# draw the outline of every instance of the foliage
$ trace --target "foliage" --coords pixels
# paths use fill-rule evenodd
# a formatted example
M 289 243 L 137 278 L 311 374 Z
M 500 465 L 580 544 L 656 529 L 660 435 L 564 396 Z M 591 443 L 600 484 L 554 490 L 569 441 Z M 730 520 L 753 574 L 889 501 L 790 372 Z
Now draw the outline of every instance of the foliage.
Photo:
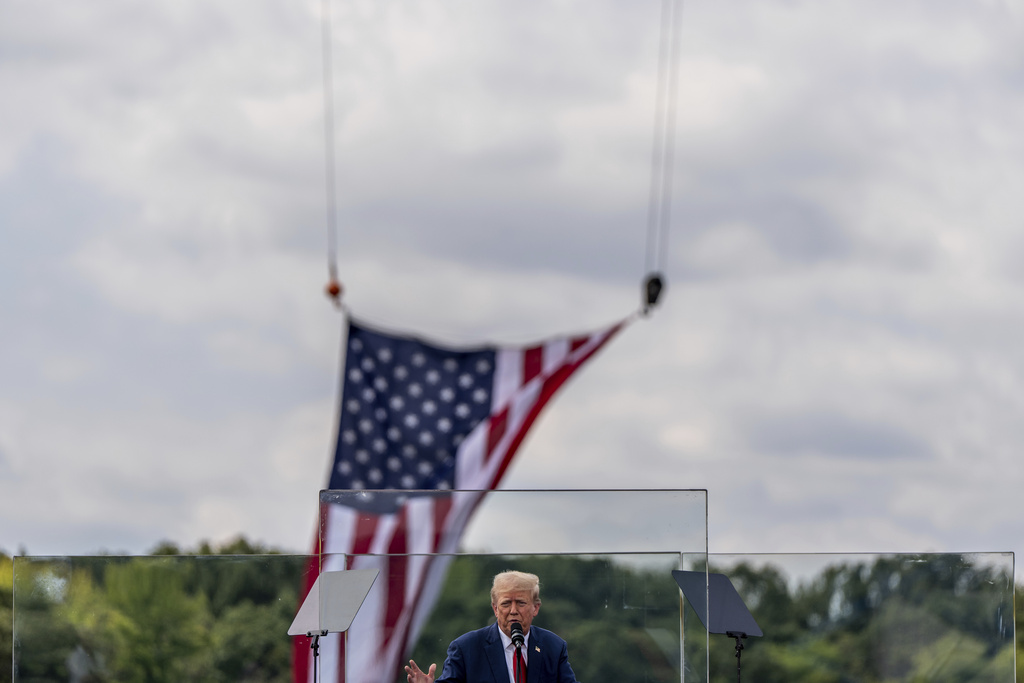
M 841 564 L 829 567 L 807 583 L 794 588 L 779 569 L 770 565 L 758 568 L 742 563 L 726 572 L 765 633 L 763 637 L 744 639 L 741 659 L 743 678 L 761 683 L 887 683 L 891 681 L 1009 681 L 1013 675 L 1013 650 L 1008 631 L 1014 614 L 1011 596 L 1012 578 L 991 568 L 973 566 L 968 559 L 955 555 L 903 556 L 877 558 L 872 564 Z M 444 590 L 412 656 L 423 666 L 443 661 L 446 643 L 461 633 L 493 622 L 488 595 L 491 577 L 510 565 L 541 575 L 543 606 L 535 623 L 561 634 L 570 644 L 570 659 L 580 681 L 613 680 L 622 683 L 680 680 L 678 644 L 680 638 L 678 590 L 667 571 L 627 569 L 603 559 L 561 556 L 518 558 L 467 556 L 455 559 Z M 721 634 L 707 639 L 711 683 L 727 683 L 737 676 L 736 641 Z M 703 655 L 697 653 L 696 680 L 702 679 Z
M 239 540 L 215 550 L 205 543 L 191 553 L 165 543 L 156 548 L 153 557 L 105 557 L 19 560 L 16 592 L 18 609 L 15 638 L 16 672 L 19 683 L 54 681 L 155 683 L 188 680 L 262 683 L 291 681 L 291 639 L 285 634 L 295 612 L 304 557 L 284 555 Z
M 17 681 L 144 682 L 193 680 L 265 683 L 290 681 L 291 640 L 285 634 L 296 607 L 305 557 L 284 555 L 239 539 L 218 548 L 205 543 L 189 551 L 164 542 L 155 548 L 151 557 L 19 558 L 16 577 L 11 558 L 0 553 L 0 657 L 17 662 Z M 1024 648 L 1024 629 L 1017 628 L 1015 644 L 1009 635 L 1016 616 L 1010 596 L 1022 591 L 1005 572 L 971 564 L 970 559 L 955 555 L 897 556 L 861 563 L 834 564 L 796 586 L 776 566 L 741 565 L 712 570 L 727 573 L 765 633 L 763 637 L 745 639 L 741 658 L 743 679 L 767 683 L 853 683 L 1006 681 L 1013 675 L 1015 649 Z M 542 579 L 542 610 L 535 623 L 558 633 L 569 642 L 570 659 L 580 681 L 655 682 L 680 680 L 680 594 L 667 568 L 637 564 L 628 566 L 605 557 L 547 556 L 510 557 L 475 555 L 454 557 L 443 589 L 412 654 L 420 664 L 442 663 L 448 643 L 458 635 L 493 621 L 488 592 L 493 575 L 510 567 L 536 572 Z M 726 683 L 736 678 L 735 642 L 724 635 L 708 637 L 710 683 Z M 687 661 L 701 674 L 704 654 Z M 11 670 L 0 666 L 0 683 L 12 680 Z
M 764 637 L 747 639 L 741 658 L 743 674 L 762 683 L 789 681 L 846 682 L 1010 680 L 1013 675 L 1013 646 L 1009 635 L 1014 616 L 1012 600 L 1012 575 L 973 564 L 961 555 L 900 555 L 880 558 L 870 564 L 841 564 L 828 567 L 812 580 L 791 591 L 785 589 L 786 580 L 771 567 L 758 570 L 744 564 L 726 571 L 765 632 Z M 734 640 L 719 636 L 711 638 L 711 681 L 729 681 L 735 674 Z
M 13 559 L 0 551 L 0 683 L 12 681 L 12 669 L 2 663 L 13 662 Z

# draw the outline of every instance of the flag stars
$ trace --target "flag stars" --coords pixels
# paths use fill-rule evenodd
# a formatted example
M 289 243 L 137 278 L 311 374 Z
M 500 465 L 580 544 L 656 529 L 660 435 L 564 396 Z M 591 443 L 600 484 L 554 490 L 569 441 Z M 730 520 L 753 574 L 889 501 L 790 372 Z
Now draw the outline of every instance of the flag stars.
M 354 327 L 350 332 L 338 448 L 338 463 L 332 472 L 331 488 L 453 488 L 458 449 L 469 432 L 485 417 L 489 409 L 491 380 L 485 375 L 494 370 L 493 352 L 436 352 L 410 340 L 392 340 L 368 334 Z

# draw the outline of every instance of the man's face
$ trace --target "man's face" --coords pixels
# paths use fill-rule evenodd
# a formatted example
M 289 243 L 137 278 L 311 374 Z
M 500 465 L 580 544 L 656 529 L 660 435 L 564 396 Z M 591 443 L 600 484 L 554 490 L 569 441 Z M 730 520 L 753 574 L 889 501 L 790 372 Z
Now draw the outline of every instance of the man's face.
M 511 636 L 511 624 L 519 621 L 525 634 L 528 632 L 533 619 L 539 613 L 540 603 L 533 601 L 530 591 L 506 591 L 497 593 L 496 601 L 491 604 L 500 630 L 507 635 Z

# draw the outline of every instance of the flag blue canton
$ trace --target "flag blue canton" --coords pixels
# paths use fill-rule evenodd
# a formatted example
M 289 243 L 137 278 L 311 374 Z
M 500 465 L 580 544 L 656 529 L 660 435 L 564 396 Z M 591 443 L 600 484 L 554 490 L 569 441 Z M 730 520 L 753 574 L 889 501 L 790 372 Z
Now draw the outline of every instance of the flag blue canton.
M 364 489 L 445 490 L 455 488 L 456 452 L 462 440 L 490 414 L 495 361 L 495 349 L 453 350 L 429 345 L 413 338 L 394 337 L 370 331 L 353 323 L 349 327 L 337 448 L 329 485 L 331 489 Z

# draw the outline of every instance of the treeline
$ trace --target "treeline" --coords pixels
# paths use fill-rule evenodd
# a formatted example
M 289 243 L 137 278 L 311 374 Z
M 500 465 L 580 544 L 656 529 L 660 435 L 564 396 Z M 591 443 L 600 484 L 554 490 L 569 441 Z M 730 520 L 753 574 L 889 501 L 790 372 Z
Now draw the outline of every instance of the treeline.
M 856 563 L 828 567 L 812 580 L 791 591 L 784 576 L 772 566 L 756 569 L 743 564 L 726 571 L 765 633 L 763 638 L 747 638 L 742 656 L 743 677 L 759 683 L 807 682 L 822 683 L 908 681 L 955 682 L 1015 680 L 1014 652 L 1021 642 L 1014 643 L 1014 589 L 1012 571 L 975 565 L 964 555 L 902 555 L 880 558 L 871 563 Z M 730 667 L 735 674 L 734 640 L 713 635 L 709 652 L 714 681 L 727 681 Z
M 291 639 L 285 635 L 296 609 L 305 559 L 238 540 L 223 546 L 185 549 L 162 543 L 151 556 L 18 560 L 18 641 L 13 642 L 13 560 L 0 554 L 0 657 L 11 662 L 16 647 L 18 683 L 48 681 L 102 682 L 217 681 L 290 682 Z M 746 639 L 742 653 L 742 679 L 759 683 L 845 683 L 1012 681 L 1015 649 L 1022 647 L 1022 634 L 1012 643 L 1014 577 L 1005 570 L 976 565 L 958 555 L 886 556 L 868 563 L 831 566 L 795 588 L 776 566 L 736 565 L 726 571 L 763 630 L 764 637 Z M 687 680 L 700 680 L 704 665 L 704 635 L 689 611 L 683 633 L 679 623 L 680 593 L 666 565 L 576 556 L 505 557 L 467 554 L 453 560 L 444 587 L 412 655 L 423 666 L 442 663 L 450 639 L 491 622 L 489 591 L 492 575 L 510 567 L 535 572 L 542 578 L 543 607 L 535 623 L 560 634 L 570 643 L 570 658 L 580 682 L 651 683 L 680 680 L 680 642 L 686 642 Z M 709 637 L 711 683 L 736 680 L 735 641 L 721 634 Z M 1 667 L 0 681 L 12 680 L 11 668 Z
M 10 662 L 16 649 L 18 683 L 61 682 L 95 683 L 105 681 L 150 683 L 191 681 L 271 683 L 287 683 L 291 680 L 290 639 L 285 635 L 295 613 L 305 559 L 239 540 L 214 548 L 205 542 L 195 549 L 182 549 L 164 542 L 148 557 L 96 557 L 18 561 L 18 640 L 12 643 L 12 588 L 11 558 L 0 559 L 0 610 L 4 610 L 1 627 L 7 635 L 0 644 L 0 656 Z M 0 680 L 12 681 L 13 669 L 4 666 Z
M 725 571 L 764 632 L 764 637 L 743 640 L 742 679 L 759 683 L 887 683 L 893 681 L 949 683 L 1014 681 L 1013 579 L 1010 571 L 974 565 L 961 555 L 907 555 L 829 567 L 812 580 L 792 589 L 778 567 L 741 564 Z M 543 605 L 535 623 L 558 632 L 570 643 L 570 659 L 580 682 L 646 683 L 680 681 L 678 642 L 686 641 L 687 680 L 700 680 L 708 656 L 711 683 L 727 683 L 737 679 L 736 640 L 720 634 L 705 640 L 703 629 L 689 610 L 684 633 L 680 633 L 678 611 L 679 590 L 667 568 L 628 569 L 601 559 L 553 557 L 519 561 L 516 566 L 541 575 Z M 508 567 L 505 558 L 467 557 L 456 560 L 444 591 L 413 656 L 422 664 L 443 662 L 445 644 L 457 634 L 483 625 L 490 612 L 487 596 L 492 575 Z

